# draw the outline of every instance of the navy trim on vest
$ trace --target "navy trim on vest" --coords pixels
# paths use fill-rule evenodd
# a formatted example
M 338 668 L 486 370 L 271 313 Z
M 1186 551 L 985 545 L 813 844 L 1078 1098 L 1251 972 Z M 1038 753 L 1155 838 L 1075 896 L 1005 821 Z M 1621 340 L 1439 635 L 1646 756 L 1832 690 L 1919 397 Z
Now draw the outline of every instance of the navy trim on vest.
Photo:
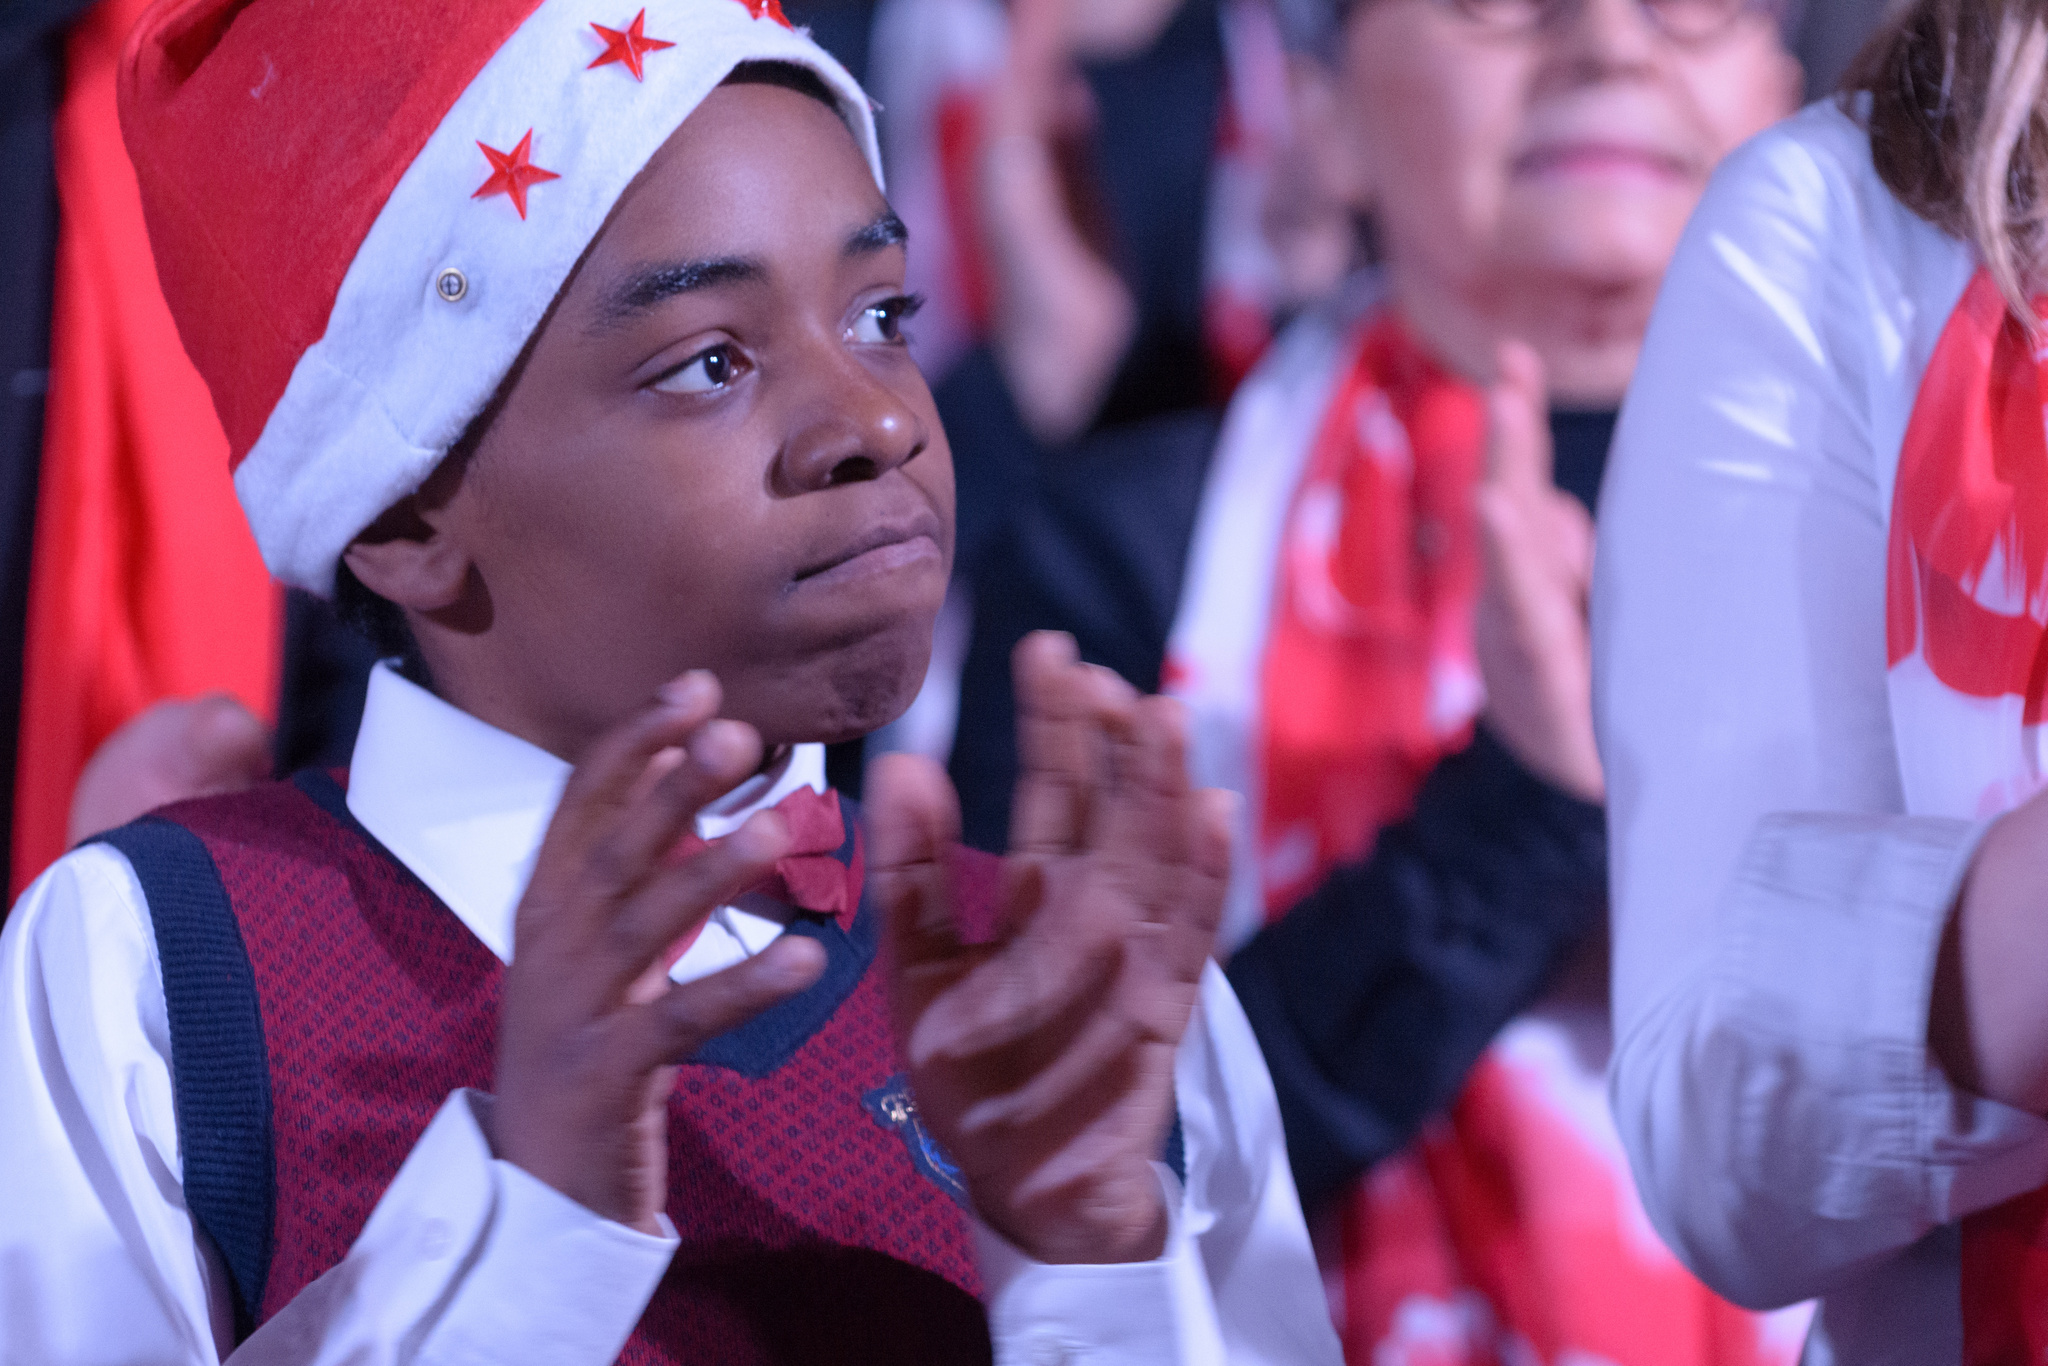
M 378 844 L 355 818 L 346 805 L 346 792 L 337 779 L 328 771 L 321 769 L 304 769 L 293 774 L 289 780 L 292 785 L 334 819 L 373 843 Z
M 142 889 L 154 928 L 169 1022 L 172 1082 L 183 1164 L 183 1193 L 190 1214 L 218 1250 L 231 1275 L 236 1341 L 251 1333 L 269 1272 L 276 1198 L 270 1074 L 253 969 L 217 867 L 199 836 L 168 819 L 151 815 L 96 838 L 127 858 Z

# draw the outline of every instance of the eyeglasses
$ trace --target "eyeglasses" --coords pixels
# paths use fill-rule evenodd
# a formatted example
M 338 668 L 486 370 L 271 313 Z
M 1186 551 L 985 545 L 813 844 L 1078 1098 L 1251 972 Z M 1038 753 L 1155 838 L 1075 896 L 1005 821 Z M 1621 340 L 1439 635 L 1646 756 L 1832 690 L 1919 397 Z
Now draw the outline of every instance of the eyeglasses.
M 1749 13 L 1778 14 L 1785 0 L 1637 0 L 1649 21 L 1668 38 L 1685 44 L 1698 43 L 1718 38 Z M 1439 0 L 1486 31 L 1507 35 L 1525 34 L 1556 23 L 1587 0 Z

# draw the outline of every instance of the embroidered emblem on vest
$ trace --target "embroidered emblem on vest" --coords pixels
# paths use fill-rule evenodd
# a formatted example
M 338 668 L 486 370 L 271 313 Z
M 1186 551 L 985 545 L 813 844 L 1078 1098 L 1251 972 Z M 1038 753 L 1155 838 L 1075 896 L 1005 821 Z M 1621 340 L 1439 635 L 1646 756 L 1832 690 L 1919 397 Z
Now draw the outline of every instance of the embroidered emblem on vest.
M 905 1073 L 898 1073 L 882 1086 L 863 1094 L 862 1105 L 878 1124 L 901 1137 L 916 1169 L 965 1208 L 969 1203 L 962 1173 L 922 1122 Z

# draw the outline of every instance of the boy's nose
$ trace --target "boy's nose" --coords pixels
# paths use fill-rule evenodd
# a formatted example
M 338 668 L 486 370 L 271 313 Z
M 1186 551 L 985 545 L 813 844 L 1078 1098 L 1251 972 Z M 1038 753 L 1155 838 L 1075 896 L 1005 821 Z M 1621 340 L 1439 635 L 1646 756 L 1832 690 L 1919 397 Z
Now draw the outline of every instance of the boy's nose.
M 872 479 L 913 459 L 927 447 L 930 437 L 922 417 L 888 383 L 855 363 L 836 366 L 836 379 L 813 397 L 784 447 L 780 472 L 791 493 Z

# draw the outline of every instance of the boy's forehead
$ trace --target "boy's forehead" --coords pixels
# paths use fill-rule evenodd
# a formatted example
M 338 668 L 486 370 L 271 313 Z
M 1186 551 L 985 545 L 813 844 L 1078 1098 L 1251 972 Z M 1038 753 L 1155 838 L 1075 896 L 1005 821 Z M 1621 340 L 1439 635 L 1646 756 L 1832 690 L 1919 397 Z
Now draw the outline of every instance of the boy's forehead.
M 619 198 L 612 221 L 645 218 L 651 200 L 665 217 L 711 222 L 730 218 L 767 195 L 795 191 L 820 212 L 829 212 L 835 200 L 881 203 L 879 181 L 840 112 L 816 98 L 776 84 L 730 80 L 714 90 L 665 139 Z
M 814 100 L 773 86 L 738 84 L 719 89 L 674 133 L 627 192 L 591 250 L 587 272 L 599 321 L 612 322 L 662 297 L 766 277 L 792 252 L 849 259 L 904 245 L 908 232 L 889 207 L 851 135 L 836 113 Z

